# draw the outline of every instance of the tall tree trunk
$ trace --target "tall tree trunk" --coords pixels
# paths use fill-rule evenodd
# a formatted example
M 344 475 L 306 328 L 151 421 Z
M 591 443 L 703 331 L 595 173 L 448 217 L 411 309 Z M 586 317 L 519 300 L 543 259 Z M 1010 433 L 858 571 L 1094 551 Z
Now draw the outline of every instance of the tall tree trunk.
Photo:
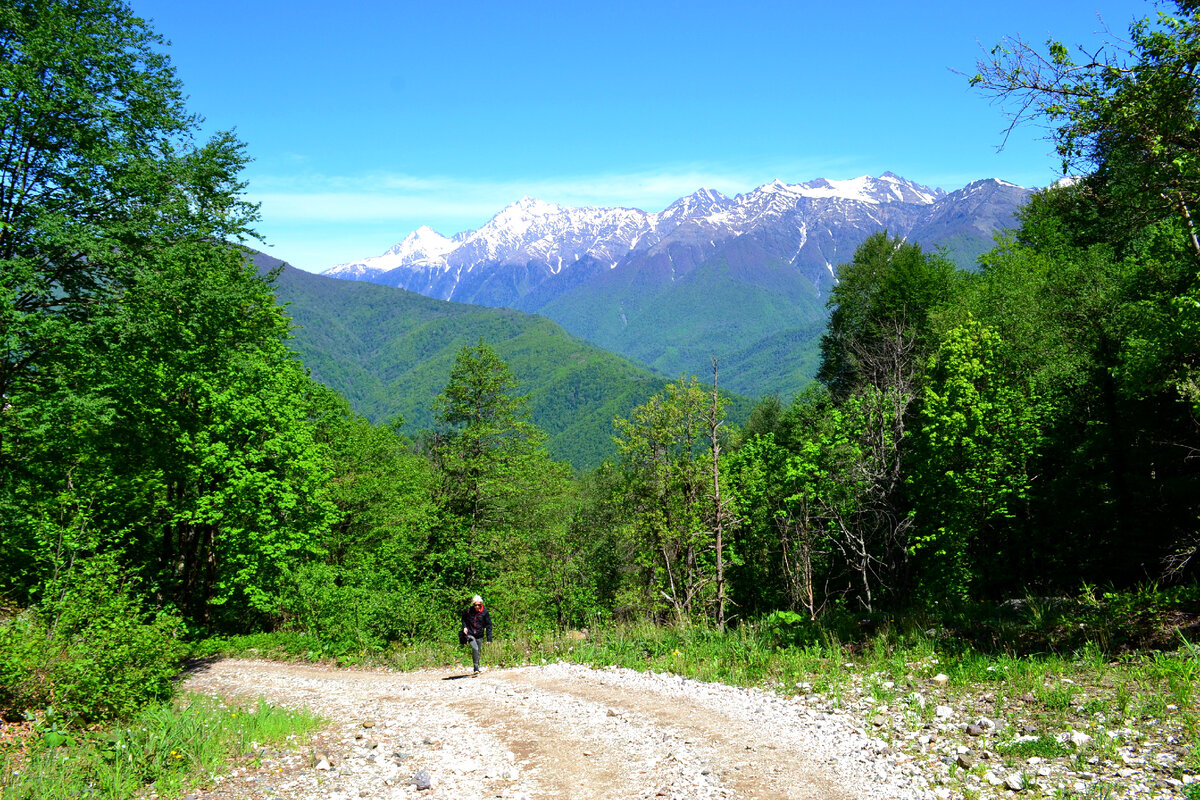
M 708 423 L 712 457 L 712 473 L 715 545 L 716 549 L 717 617 L 718 630 L 725 631 L 726 589 L 724 574 L 723 545 L 723 526 L 725 514 L 722 505 L 720 486 L 719 465 L 720 445 L 718 435 L 718 429 L 720 425 L 720 407 L 718 387 L 718 363 L 716 357 L 712 358 L 713 371 L 713 383 L 712 406 Z

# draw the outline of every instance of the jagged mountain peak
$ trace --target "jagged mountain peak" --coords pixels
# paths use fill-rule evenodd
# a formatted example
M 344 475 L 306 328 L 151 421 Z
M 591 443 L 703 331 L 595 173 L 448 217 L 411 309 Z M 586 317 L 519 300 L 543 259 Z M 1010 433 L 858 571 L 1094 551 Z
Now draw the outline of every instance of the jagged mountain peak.
M 496 215 L 492 220 L 545 217 L 559 214 L 565 209 L 561 206 L 526 195 L 518 201 L 507 206 Z
M 706 216 L 732 206 L 735 201 L 718 191 L 706 188 L 701 188 L 689 195 L 679 198 L 671 204 L 658 215 L 660 220 L 665 220 L 681 217 Z
M 959 189 L 945 196 L 950 197 L 962 197 L 985 193 L 1007 192 L 1020 194 L 1029 192 L 1026 188 L 1010 182 L 994 178 L 987 178 L 971 182 Z
M 901 202 L 906 203 L 930 204 L 945 194 L 941 189 L 931 189 L 888 172 L 877 178 L 867 175 L 839 180 L 820 178 L 797 184 L 788 184 L 778 179 L 737 197 L 737 201 L 754 205 L 768 202 L 774 205 L 794 199 L 807 198 L 814 200 L 845 201 L 873 204 Z
M 423 225 L 411 233 L 401 241 L 386 251 L 384 255 L 396 255 L 419 252 L 428 253 L 435 251 L 447 252 L 455 246 L 454 240 L 446 237 L 427 225 Z
M 935 221 L 949 219 L 956 212 L 947 205 L 961 201 L 971 215 L 981 214 L 985 227 L 1004 223 L 1028 191 L 996 179 L 979 180 L 953 193 L 925 186 L 888 171 L 877 177 L 866 175 L 845 179 L 818 178 L 792 185 L 778 179 L 732 198 L 710 188 L 700 188 L 656 213 L 621 207 L 571 207 L 527 196 L 504 208 L 480 228 L 447 238 L 424 225 L 381 256 L 334 267 L 325 274 L 411 288 L 434 297 L 495 305 L 518 305 L 525 293 L 580 263 L 615 267 L 661 257 L 664 274 L 682 274 L 734 240 L 749 236 L 769 257 L 803 270 L 817 270 L 812 279 L 818 284 L 827 279 L 833 266 L 850 257 L 853 245 L 872 230 L 885 228 L 898 235 L 935 230 Z M 521 271 L 502 279 L 495 277 L 505 270 Z M 561 291 L 547 286 L 541 293 Z

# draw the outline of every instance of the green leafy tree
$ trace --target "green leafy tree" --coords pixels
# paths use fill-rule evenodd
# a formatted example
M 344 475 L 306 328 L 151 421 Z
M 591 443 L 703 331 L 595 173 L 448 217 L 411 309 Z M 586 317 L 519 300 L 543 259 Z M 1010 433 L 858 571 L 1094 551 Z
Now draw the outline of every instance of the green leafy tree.
M 156 603 L 177 606 L 200 623 L 224 605 L 226 620 L 239 625 L 271 608 L 284 565 L 308 551 L 333 512 L 323 496 L 328 456 L 312 435 L 308 380 L 283 343 L 289 323 L 275 306 L 273 292 L 230 241 L 247 237 L 258 210 L 240 197 L 244 147 L 228 133 L 197 146 L 198 120 L 184 108 L 183 91 L 156 35 L 120 1 L 18 2 L 0 8 L 0 324 L 0 544 L 6 589 L 27 602 L 93 552 L 120 551 Z
M 822 578 L 828 577 L 825 528 L 816 511 L 816 483 L 809 472 L 799 467 L 792 452 L 776 442 L 774 433 L 754 435 L 729 457 L 727 468 L 736 512 L 740 520 L 736 548 L 739 558 L 731 580 L 734 600 L 743 614 L 766 613 L 782 608 L 791 611 L 804 610 L 814 619 L 823 606 Z
M 704 389 L 694 377 L 676 381 L 632 411 L 629 419 L 616 418 L 616 442 L 625 483 L 621 490 L 623 506 L 629 511 L 639 570 L 629 604 L 651 614 L 668 609 L 679 621 L 712 611 L 715 619 L 720 617 L 725 542 L 718 543 L 718 533 L 734 517 L 720 495 L 720 430 L 725 408 L 718 395 Z
M 235 615 L 247 604 L 260 614 L 270 612 L 284 566 L 311 553 L 337 512 L 326 496 L 331 469 L 329 449 L 317 439 L 312 417 L 315 389 L 283 342 L 288 323 L 274 303 L 270 288 L 236 250 L 200 245 L 159 261 L 126 291 L 110 322 L 96 327 L 110 345 L 107 355 L 109 382 L 88 381 L 114 400 L 113 426 L 104 435 L 115 474 L 143 504 L 126 506 L 137 514 L 128 524 L 149 526 L 144 557 L 158 562 L 161 589 L 194 619 L 206 620 L 210 607 L 236 601 Z M 137 457 L 123 469 L 121 458 Z
M 813 619 L 836 598 L 869 610 L 898 589 L 902 559 L 895 551 L 903 547 L 910 517 L 895 518 L 890 496 L 894 490 L 880 472 L 901 474 L 887 459 L 899 456 L 888 436 L 894 427 L 886 415 L 889 407 L 862 391 L 837 404 L 824 391 L 807 393 L 794 401 L 785 414 L 786 445 L 779 445 L 773 435 L 759 436 L 742 447 L 730 460 L 730 471 L 739 514 L 744 518 L 738 550 L 742 555 L 741 579 L 757 588 L 758 595 L 742 596 L 739 602 L 765 610 L 805 610 Z
M 767 395 L 760 398 L 752 408 L 748 417 L 738 434 L 737 440 L 739 444 L 753 440 L 757 436 L 771 435 L 778 439 L 782 438 L 783 426 L 783 417 L 786 409 L 779 395 Z
M 823 526 L 847 576 L 845 590 L 864 610 L 873 611 L 886 592 L 900 590 L 905 568 L 904 557 L 912 516 L 900 494 L 903 489 L 902 439 L 906 434 L 901 416 L 909 401 L 892 386 L 881 390 L 868 387 L 829 409 L 828 415 L 809 433 L 795 457 L 787 463 L 792 481 L 804 484 L 805 513 Z
M 534 565 L 542 537 L 557 533 L 568 520 L 569 468 L 550 459 L 545 449 L 545 435 L 529 421 L 527 398 L 517 393 L 517 384 L 508 367 L 483 341 L 460 350 L 443 393 L 435 401 L 436 430 L 432 453 L 439 478 L 437 499 L 446 523 L 433 550 L 448 584 L 472 591 L 489 584 L 504 587 L 510 608 L 521 604 L 525 613 L 535 613 L 544 603 Z
M 0 241 L 0 357 L 0 395 L 8 399 L 10 419 L 25 408 L 12 399 L 36 388 L 48 389 L 60 375 L 47 364 L 75 343 L 71 330 L 120 290 L 131 269 L 155 255 L 164 241 L 210 241 L 244 238 L 257 209 L 239 198 L 242 185 L 237 176 L 245 160 L 242 145 L 229 134 L 219 134 L 201 148 L 192 143 L 199 121 L 185 109 L 183 91 L 156 35 L 120 1 L 92 0 L 74 3 L 15 0 L 0 8 Z
M 315 386 L 314 409 L 318 440 L 330 451 L 331 473 L 327 486 L 329 500 L 337 510 L 331 524 L 316 540 L 312 551 L 301 563 L 289 565 L 277 611 L 280 625 L 316 636 L 322 652 L 335 656 L 383 650 L 390 642 L 445 634 L 445 611 L 452 603 L 454 590 L 441 584 L 438 571 L 430 562 L 429 542 L 440 516 L 434 500 L 435 475 L 428 459 L 416 453 L 412 444 L 398 433 L 402 420 L 378 426 L 351 411 L 348 402 L 331 390 Z
M 832 290 L 827 304 L 831 310 L 827 331 L 821 340 L 821 363 L 816 376 L 839 401 L 863 385 L 900 387 L 903 392 L 911 386 L 924 356 L 931 346 L 930 313 L 948 300 L 955 286 L 956 268 L 943 257 L 923 253 L 920 247 L 880 232 L 869 236 L 856 250 L 853 260 L 838 269 L 838 283 Z
M 941 256 L 925 254 L 919 247 L 881 232 L 868 237 L 856 251 L 853 261 L 839 268 L 839 282 L 828 299 L 831 312 L 828 330 L 821 342 L 822 361 L 817 377 L 829 389 L 833 402 L 834 441 L 843 439 L 849 448 L 835 447 L 841 466 L 822 473 L 835 482 L 829 486 L 831 494 L 817 493 L 827 521 L 836 532 L 833 538 L 848 569 L 857 577 L 858 601 L 871 610 L 881 589 L 898 590 L 906 573 L 906 537 L 912 521 L 904 480 L 904 463 L 913 404 L 920 394 L 921 364 L 935 341 L 935 316 L 958 291 L 960 280 L 954 266 Z
M 919 526 L 910 546 L 927 564 L 926 585 L 936 595 L 965 596 L 996 569 L 995 554 L 1011 550 L 1002 537 L 1015 520 L 1028 518 L 1027 504 L 1041 436 L 1038 401 L 1008 375 L 1001 353 L 1003 345 L 996 331 L 971 319 L 950 332 L 930 362 L 922 405 L 916 459 L 917 465 L 911 477 L 918 499 Z
M 1191 401 L 1200 347 L 1194 317 L 1200 242 L 1194 217 L 1200 183 L 1197 64 L 1200 55 L 1200 10 L 1192 1 L 1182 0 L 1156 17 L 1133 22 L 1127 41 L 1108 34 L 1096 46 L 1072 48 L 1053 39 L 1041 48 L 1017 38 L 1004 40 L 980 61 L 973 83 L 1008 107 L 1012 127 L 1030 120 L 1047 126 L 1074 186 L 1035 198 L 1017 239 L 1041 257 L 1066 264 L 1100 263 L 1107 297 L 1089 323 L 1096 330 L 1076 337 L 1092 347 L 1077 348 L 1094 384 L 1066 397 L 1039 387 L 1039 395 L 1055 400 L 1041 525 L 1056 517 L 1054 508 L 1087 508 L 1088 523 L 1066 521 L 1079 552 L 1063 555 L 1064 565 L 1122 583 L 1153 573 L 1178 579 L 1195 556 L 1195 486 L 1177 454 L 1196 449 L 1195 408 Z M 1027 253 L 1000 262 L 1030 261 Z M 1069 296 L 1065 284 L 1054 289 Z
M 704 560 L 707 547 L 701 502 L 705 492 L 705 470 L 697 451 L 708 396 L 693 378 L 669 384 L 664 391 L 633 410 L 629 419 L 616 418 L 616 442 L 626 480 L 624 498 L 638 542 L 639 586 L 641 597 L 635 602 L 648 612 L 659 609 L 663 600 L 676 615 L 684 619 L 702 606 L 701 594 L 712 580 Z
M 1096 200 L 1111 208 L 1110 221 L 1124 230 L 1134 230 L 1170 214 L 1176 217 L 1186 233 L 1194 258 L 1200 261 L 1200 241 L 1194 219 L 1200 187 L 1200 8 L 1188 0 L 1177 0 L 1175 14 L 1163 12 L 1153 21 L 1144 18 L 1131 24 L 1127 43 L 1111 36 L 1094 49 L 1079 47 L 1075 56 L 1067 45 L 1053 39 L 1042 49 L 1015 36 L 1000 42 L 979 64 L 971 82 L 1010 107 L 1011 128 L 1030 119 L 1048 123 L 1066 174 L 1087 175 Z

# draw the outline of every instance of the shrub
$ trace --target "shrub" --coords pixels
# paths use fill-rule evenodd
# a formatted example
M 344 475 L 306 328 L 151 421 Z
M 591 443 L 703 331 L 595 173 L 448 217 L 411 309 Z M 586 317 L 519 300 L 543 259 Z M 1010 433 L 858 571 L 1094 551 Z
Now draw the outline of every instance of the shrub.
M 27 610 L 0 622 L 0 717 L 9 719 L 21 716 L 27 709 L 51 706 L 51 681 L 49 667 L 54 646 L 47 636 L 45 625 L 35 612 Z
M 391 642 L 448 637 L 455 631 L 456 616 L 449 593 L 436 585 L 409 585 L 379 568 L 346 569 L 315 563 L 302 565 L 288 573 L 278 607 L 284 630 L 308 634 L 317 641 L 317 655 L 324 657 L 361 656 L 384 651 Z
M 0 677 L 4 688 L 0 692 L 0 709 L 5 715 L 42 713 L 67 720 L 91 721 L 128 717 L 149 702 L 169 697 L 184 649 L 179 639 L 184 627 L 176 616 L 162 612 L 147 612 L 133 591 L 131 580 L 117 567 L 115 557 L 101 556 L 76 564 L 67 575 L 49 586 L 43 604 L 0 623 Z

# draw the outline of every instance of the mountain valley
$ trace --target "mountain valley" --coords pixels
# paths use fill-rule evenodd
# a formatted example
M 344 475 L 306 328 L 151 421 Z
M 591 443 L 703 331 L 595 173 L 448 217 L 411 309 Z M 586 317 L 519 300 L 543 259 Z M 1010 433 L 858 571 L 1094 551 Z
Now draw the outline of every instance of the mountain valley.
M 656 213 L 627 208 L 569 208 L 526 197 L 503 210 L 482 227 L 447 238 L 423 226 L 382 255 L 334 266 L 323 275 L 402 288 L 430 297 L 539 314 L 559 323 L 567 332 L 649 366 L 668 378 L 709 373 L 713 356 L 720 360 L 723 384 L 741 395 L 793 394 L 810 381 L 817 362 L 817 345 L 826 315 L 825 301 L 839 265 L 848 261 L 868 234 L 881 230 L 942 252 L 962 268 L 972 268 L 978 255 L 991 248 L 995 234 L 1016 223 L 1015 214 L 1032 190 L 994 179 L 979 180 L 953 192 L 927 187 L 889 173 L 840 181 L 821 179 L 791 185 L 776 181 L 732 198 L 704 188 Z
M 591 468 L 612 455 L 613 417 L 625 415 L 667 385 L 666 377 L 569 334 L 551 320 L 522 312 L 437 300 L 398 288 L 338 280 L 305 272 L 257 252 L 252 257 L 261 275 L 275 272 L 275 295 L 294 323 L 291 345 L 315 379 L 344 395 L 355 410 L 377 423 L 404 418 L 404 432 L 413 437 L 433 426 L 432 401 L 444 388 L 459 349 L 483 340 L 511 367 L 522 394 L 528 394 L 531 419 L 547 434 L 550 454 L 579 468 Z M 744 420 L 752 404 L 748 398 L 730 395 L 730 418 Z

